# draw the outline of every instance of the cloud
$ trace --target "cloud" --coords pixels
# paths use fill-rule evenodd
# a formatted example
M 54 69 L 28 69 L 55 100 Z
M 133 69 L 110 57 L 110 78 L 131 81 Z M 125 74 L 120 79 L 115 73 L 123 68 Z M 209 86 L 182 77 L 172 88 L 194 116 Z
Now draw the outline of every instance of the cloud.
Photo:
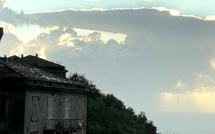
M 50 31 L 57 30 L 59 29 L 59 26 L 51 26 L 49 27 L 41 27 L 42 31 L 47 34 L 50 34 L 52 32 Z
M 15 51 L 20 51 L 22 54 L 21 50 L 22 52 L 22 47 L 19 46 L 22 44 L 23 44 L 14 34 L 7 32 L 5 32 L 1 41 L 1 47 L 0 45 L 1 50 L 0 51 L 1 51 L 1 55 L 8 55 L 12 54 L 11 55 L 15 54 L 15 52 L 14 48 L 15 48 L 19 47 L 20 48 Z M 7 31 L 5 28 L 4 31 Z M 10 52 L 13 51 L 12 53 Z
M 185 84 L 181 82 L 183 81 L 178 81 L 175 87 L 175 89 L 179 89 L 181 91 L 179 92 L 175 90 L 167 92 L 163 92 L 159 94 L 160 100 L 160 105 L 162 110 L 172 112 L 190 112 L 209 113 L 215 113 L 215 107 L 214 109 L 215 103 L 215 82 L 214 78 L 209 75 L 204 74 L 200 73 L 201 74 L 198 74 L 195 80 L 189 81 L 189 84 Z
M 212 67 L 215 71 L 215 59 L 214 59 L 210 61 L 211 68 Z
M 10 50 L 10 55 L 14 55 L 15 54 L 19 55 L 24 53 L 25 55 L 35 53 L 40 53 L 45 57 L 51 57 L 56 54 L 63 55 L 71 57 L 84 57 L 105 58 L 124 57 L 122 58 L 138 55 L 133 52 L 133 51 L 129 46 L 122 44 L 120 44 L 116 41 L 112 39 L 106 42 L 102 40 L 100 32 L 96 32 L 90 33 L 86 35 L 78 35 L 72 28 L 68 28 L 66 29 L 62 29 L 52 30 L 46 33 L 41 34 L 33 40 L 27 43 L 22 43 L 21 41 L 19 45 L 12 47 L 14 48 Z
M 22 44 L 20 44 L 14 48 L 10 50 L 10 55 L 20 55 L 25 53 L 24 45 Z
M 122 33 L 128 36 L 140 36 L 145 35 L 142 39 L 143 43 L 147 40 L 147 44 L 172 44 L 176 42 L 181 42 L 182 46 L 189 45 L 197 45 L 206 41 L 206 42 L 213 41 L 212 36 L 215 30 L 213 26 L 215 22 L 211 22 L 205 21 L 196 17 L 179 15 L 175 17 L 170 16 L 178 11 L 161 7 L 157 8 L 149 9 L 140 8 L 142 9 L 126 9 L 116 10 L 94 11 L 83 11 L 65 10 L 56 12 L 42 13 L 28 14 L 22 13 L 18 14 L 12 11 L 13 13 L 6 12 L 5 14 L 14 14 L 12 15 L 7 15 L 9 19 L 3 19 L 8 22 L 14 25 L 23 24 L 30 24 L 37 25 L 44 29 L 48 27 L 51 28 L 69 28 L 67 27 L 85 29 L 96 31 L 101 31 L 115 33 Z M 205 43 L 205 45 L 210 45 L 210 43 Z
M 22 25 L 20 24 L 24 24 L 26 23 L 25 18 L 24 12 L 19 13 L 19 14 L 16 12 L 6 7 L 5 8 L 1 7 L 0 8 L 1 8 L 0 11 L 1 21 L 5 21 L 3 22 L 9 23 L 15 26 Z
M 197 95 L 194 91 L 196 83 L 192 83 L 193 79 L 197 79 L 199 73 L 210 74 L 207 78 L 211 78 L 213 63 L 212 56 L 214 56 L 215 28 L 215 22 L 192 17 L 185 17 L 180 15 L 176 16 L 172 16 L 167 9 L 164 11 L 160 11 L 153 9 L 114 9 L 116 10 L 98 11 L 79 11 L 67 10 L 55 12 L 28 14 L 13 14 L 12 19 L 6 18 L 3 21 L 12 26 L 21 25 L 37 26 L 41 29 L 41 33 L 35 36 L 31 41 L 24 43 L 17 38 L 11 31 L 10 28 L 3 38 L 1 46 L 4 54 L 20 54 L 24 53 L 24 55 L 39 53 L 39 56 L 47 58 L 49 60 L 59 61 L 66 65 L 69 70 L 87 74 L 90 78 L 94 80 L 103 91 L 116 92 L 120 90 L 127 93 L 128 100 L 133 101 L 132 97 L 130 97 L 131 92 L 140 94 L 139 96 L 149 95 L 148 99 L 143 101 L 143 106 L 152 107 L 148 104 L 149 100 L 155 102 L 154 107 L 158 106 L 159 100 L 155 101 L 155 93 L 161 93 L 161 101 L 167 108 L 171 110 L 170 105 L 165 99 L 171 97 L 176 107 L 172 109 L 176 111 L 181 109 L 177 105 L 183 105 L 180 102 L 188 101 L 189 96 L 191 96 L 191 101 L 193 106 L 198 95 L 201 99 L 200 92 Z M 207 85 L 206 78 L 204 83 L 197 83 L 198 87 L 213 87 L 213 83 Z M 136 109 L 141 111 L 141 108 L 137 106 Z M 193 107 L 198 110 L 200 106 Z M 175 89 L 172 91 L 170 90 L 166 91 L 166 89 Z
M 125 44 L 130 46 L 131 47 L 136 48 L 134 49 L 140 50 L 146 48 L 147 44 L 146 40 L 143 33 L 138 33 L 131 35 L 127 36 L 125 40 Z
M 179 11 L 172 9 L 168 9 L 164 7 L 152 7 L 152 9 L 155 9 L 159 11 L 168 11 L 170 15 L 175 16 L 179 16 Z
M 161 105 L 162 105 L 164 111 L 179 112 L 199 112 L 214 113 L 215 111 L 215 87 L 202 87 L 198 89 L 196 89 L 193 91 L 187 91 L 184 93 L 171 93 L 165 92 L 160 94 Z
M 96 42 L 102 43 L 101 42 L 101 33 L 97 32 L 94 32 L 88 35 L 88 37 L 89 41 Z
M 71 34 L 72 37 L 77 37 L 78 36 L 76 32 L 71 28 L 67 28 L 65 31 L 65 33 L 67 33 Z
M 69 34 L 70 33 L 64 33 L 66 34 L 61 35 L 59 39 L 58 40 L 58 44 L 57 45 L 61 46 L 65 46 L 65 45 L 69 47 L 75 47 L 73 40 L 76 39 Z
M 0 11 L 2 9 L 4 4 L 5 4 L 6 0 L 0 0 Z
M 46 51 L 44 46 L 42 46 L 42 47 L 37 53 L 41 58 L 46 59 L 45 51 Z
M 176 16 L 174 17 L 170 15 L 168 9 L 162 12 L 154 9 L 140 9 L 136 10 L 130 9 L 125 10 L 121 9 L 121 10 L 95 11 L 77 11 L 69 10 L 58 12 L 43 13 L 31 14 L 25 14 L 26 20 L 24 20 L 28 22 L 43 27 L 58 26 L 64 28 L 69 28 L 67 27 L 75 28 L 92 30 L 97 31 L 101 31 L 115 33 L 122 33 L 128 36 L 128 38 L 132 36 L 138 38 L 139 43 L 132 43 L 132 45 L 141 44 L 141 42 L 146 43 L 151 46 L 161 46 L 166 45 L 177 44 L 177 47 L 185 47 L 185 48 L 197 46 L 198 47 L 207 46 L 211 46 L 214 41 L 213 35 L 215 34 L 214 29 L 215 21 L 206 21 L 193 17 Z
M 175 89 L 185 90 L 184 89 L 188 86 L 186 84 L 182 83 L 182 81 L 178 81 L 176 84 Z
M 209 16 L 205 17 L 205 20 L 211 21 L 215 21 L 215 16 Z

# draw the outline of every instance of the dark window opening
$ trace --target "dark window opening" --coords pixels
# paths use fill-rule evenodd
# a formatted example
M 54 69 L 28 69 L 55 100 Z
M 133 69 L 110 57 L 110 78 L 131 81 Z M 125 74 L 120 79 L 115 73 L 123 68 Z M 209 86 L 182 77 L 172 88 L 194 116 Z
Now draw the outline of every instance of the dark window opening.
M 34 132 L 30 132 L 30 134 L 38 134 L 38 131 L 32 131 Z
M 63 131 L 59 130 L 58 131 L 57 129 L 56 134 L 63 134 Z
M 82 112 L 83 108 L 83 104 L 84 106 L 83 101 L 82 99 L 78 99 L 77 102 L 78 103 L 77 116 L 78 119 L 82 119 L 82 118 L 83 110 Z
M 70 131 L 71 130 L 65 130 L 64 129 L 63 134 L 71 134 Z
M 55 130 L 44 130 L 44 134 L 55 134 Z
M 0 95 L 0 119 L 6 119 L 6 117 L 7 111 L 6 113 L 7 109 L 7 100 L 6 96 L 2 95 Z

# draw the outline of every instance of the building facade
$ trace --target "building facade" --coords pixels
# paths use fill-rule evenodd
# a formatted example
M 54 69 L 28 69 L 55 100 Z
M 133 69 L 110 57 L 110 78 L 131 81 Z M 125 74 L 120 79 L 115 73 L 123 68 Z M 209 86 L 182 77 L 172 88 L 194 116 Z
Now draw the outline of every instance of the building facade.
M 1 58 L 0 63 L 0 133 L 3 134 L 86 134 L 87 101 L 87 96 L 88 92 L 84 84 L 69 80 L 65 77 L 67 71 L 64 66 L 60 65 L 54 63 L 40 58 L 36 55 L 37 56 L 32 56 L 20 57 L 14 56 L 7 58 L 8 57 Z

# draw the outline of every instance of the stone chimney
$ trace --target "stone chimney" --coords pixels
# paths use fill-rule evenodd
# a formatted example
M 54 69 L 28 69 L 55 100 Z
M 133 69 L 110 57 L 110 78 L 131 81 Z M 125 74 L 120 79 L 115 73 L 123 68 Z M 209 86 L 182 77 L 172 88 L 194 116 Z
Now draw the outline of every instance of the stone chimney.
M 0 27 L 0 41 L 1 41 L 3 34 L 3 28 Z

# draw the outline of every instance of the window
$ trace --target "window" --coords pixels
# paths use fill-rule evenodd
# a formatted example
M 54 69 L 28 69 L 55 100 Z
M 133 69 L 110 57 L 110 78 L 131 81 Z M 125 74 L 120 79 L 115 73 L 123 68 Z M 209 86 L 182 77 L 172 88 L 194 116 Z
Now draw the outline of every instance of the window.
M 65 112 L 64 119 L 69 119 L 69 99 L 65 99 Z
M 38 131 L 33 131 L 35 132 L 30 132 L 30 134 L 38 134 Z
M 0 95 L 0 119 L 6 119 L 7 115 L 7 97 L 4 95 Z
M 82 119 L 82 113 L 83 115 L 82 111 L 83 113 L 82 109 L 83 110 L 84 103 L 83 105 L 83 100 L 82 99 L 78 99 L 77 101 L 78 105 L 78 111 L 77 109 L 78 114 L 77 112 L 78 117 L 76 118 L 81 119 Z
M 31 121 L 33 122 L 37 122 L 38 121 L 39 113 L 39 97 L 37 96 L 33 96 L 32 99 L 32 112 Z
M 53 98 L 48 98 L 48 119 L 53 119 Z

